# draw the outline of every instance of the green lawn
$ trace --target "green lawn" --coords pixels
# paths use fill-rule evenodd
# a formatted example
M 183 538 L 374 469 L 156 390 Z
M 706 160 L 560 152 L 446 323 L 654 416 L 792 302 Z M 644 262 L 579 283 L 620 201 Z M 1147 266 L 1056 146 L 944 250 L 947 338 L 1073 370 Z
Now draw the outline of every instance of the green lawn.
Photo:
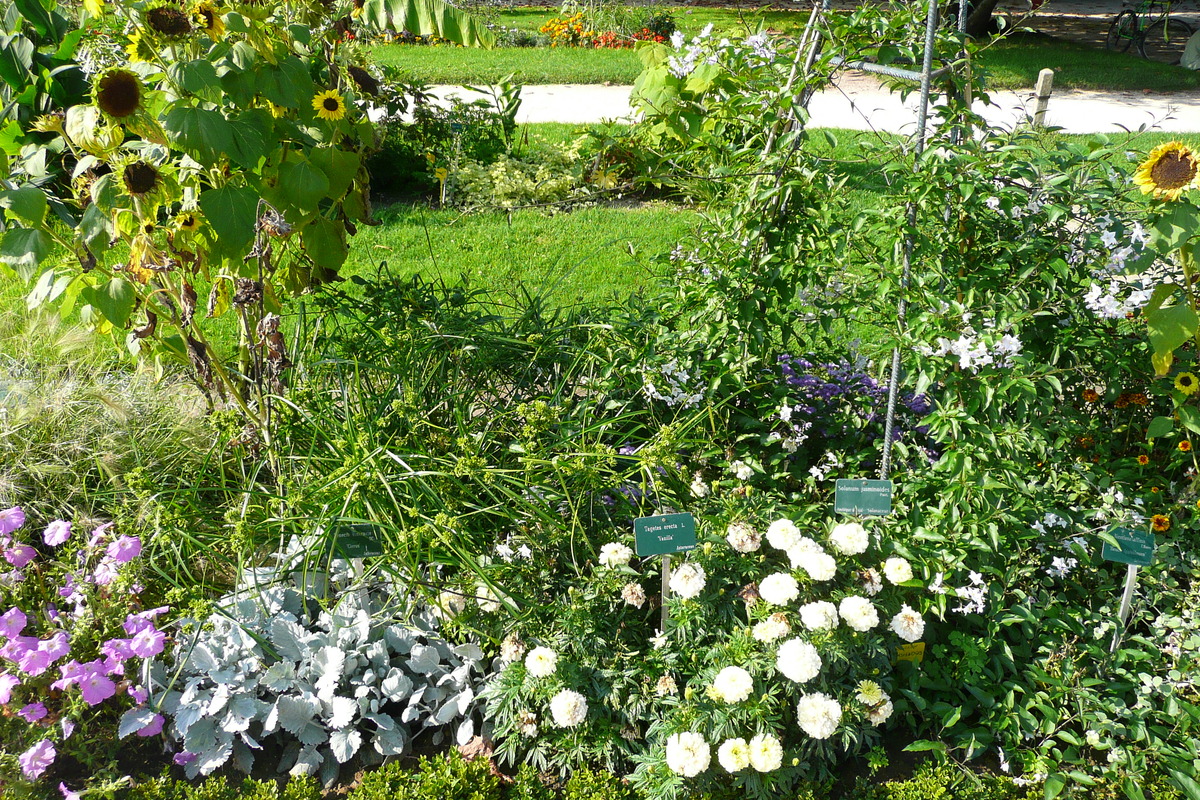
M 1008 39 L 998 41 L 982 51 L 978 64 L 985 70 L 988 87 L 1000 89 L 1032 88 L 1041 69 L 1050 68 L 1055 71 L 1054 89 L 1152 91 L 1167 92 L 1200 89 L 1200 72 L 1145 60 L 1132 54 L 1120 54 L 1037 35 L 1018 34 Z
M 642 69 L 638 56 L 631 50 L 604 50 L 577 48 L 498 48 L 491 50 L 469 48 L 402 45 L 378 45 L 373 48 L 373 56 L 378 63 L 403 70 L 410 79 L 422 84 L 494 84 L 511 74 L 519 84 L 601 83 L 632 84 Z

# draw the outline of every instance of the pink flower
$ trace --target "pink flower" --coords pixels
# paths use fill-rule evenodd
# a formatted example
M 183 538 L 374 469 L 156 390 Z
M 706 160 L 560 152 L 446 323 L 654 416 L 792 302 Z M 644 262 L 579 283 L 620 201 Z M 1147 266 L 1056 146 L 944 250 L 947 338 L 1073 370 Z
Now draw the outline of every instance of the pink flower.
M 140 555 L 142 545 L 139 538 L 134 536 L 122 536 L 108 546 L 106 553 L 109 559 L 118 564 L 128 563 Z
M 18 666 L 30 676 L 37 676 L 42 674 L 50 667 L 52 660 L 49 653 L 41 647 L 41 641 L 37 646 L 27 649 L 17 660 Z
M 14 675 L 8 673 L 4 673 L 0 675 L 0 705 L 7 705 L 11 700 L 13 689 L 20 685 L 20 680 Z
M 152 626 L 144 629 L 134 636 L 129 646 L 134 655 L 143 658 L 152 658 L 163 651 L 166 635 Z
M 63 717 L 61 721 L 61 726 L 63 733 L 63 739 L 65 740 L 70 738 L 76 729 L 76 724 L 69 717 Z
M 85 671 L 82 665 L 77 660 L 73 660 L 59 667 L 60 671 L 61 679 L 51 684 L 51 688 L 57 690 L 62 691 L 79 682 L 82 678 Z
M 24 525 L 25 519 L 25 515 L 23 511 L 20 507 L 12 507 L 5 510 L 0 510 L 0 535 L 6 536 Z
M 132 687 L 128 689 L 128 695 L 136 704 L 140 705 L 145 704 L 148 698 L 148 693 L 143 687 L 137 686 L 139 687 Z
M 43 540 L 47 546 L 57 546 L 66 542 L 69 538 L 71 534 L 71 523 L 63 520 L 56 520 L 47 527 L 43 535 Z
M 116 684 L 104 674 L 94 668 L 89 668 L 81 678 L 79 684 L 84 701 L 90 706 L 94 706 L 116 695 Z
M 39 645 L 39 649 L 43 650 L 50 658 L 52 663 L 66 656 L 70 653 L 70 644 L 66 633 L 62 631 L 57 631 L 50 639 L 46 640 Z
M 101 644 L 100 651 L 109 661 L 123 661 L 133 657 L 134 653 L 130 647 L 130 640 L 126 639 L 112 639 Z
M 162 731 L 164 723 L 164 717 L 160 714 L 155 714 L 153 720 L 148 724 L 137 732 L 137 735 L 141 737 L 149 737 L 157 735 Z
M 110 559 L 106 558 L 99 563 L 96 568 L 92 580 L 99 586 L 107 586 L 116 580 L 118 576 L 118 572 L 116 563 Z
M 28 704 L 16 713 L 31 724 L 47 716 L 48 711 L 43 703 L 39 702 Z
M 182 751 L 174 755 L 173 762 L 179 766 L 184 766 L 192 762 L 197 758 L 197 754 L 186 751 Z
M 27 624 L 27 618 L 23 611 L 16 607 L 12 607 L 0 617 L 0 635 L 9 638 L 15 637 L 19 635 Z
M 109 522 L 94 529 L 89 539 L 88 546 L 89 548 L 94 547 L 104 540 L 114 523 Z
M 128 614 L 123 625 L 124 629 L 129 636 L 133 636 L 145 628 L 153 626 L 153 620 L 158 616 L 168 611 L 169 607 L 163 606 L 133 614 Z
M 64 800 L 81 800 L 81 796 L 80 794 L 69 789 L 65 784 L 60 782 L 58 789 L 63 795 Z
M 53 762 L 56 756 L 56 751 L 49 739 L 43 739 L 23 753 L 18 759 L 23 775 L 30 780 L 37 780 Z
M 5 550 L 4 554 L 4 558 L 18 570 L 23 568 L 36 557 L 36 550 L 28 544 L 18 543 Z

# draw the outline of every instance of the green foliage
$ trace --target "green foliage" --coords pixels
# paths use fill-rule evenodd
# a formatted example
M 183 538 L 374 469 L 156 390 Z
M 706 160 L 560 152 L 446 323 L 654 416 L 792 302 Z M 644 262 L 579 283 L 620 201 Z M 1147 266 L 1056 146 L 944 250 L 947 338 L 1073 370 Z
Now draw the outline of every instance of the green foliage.
M 130 800 L 318 800 L 322 795 L 319 784 L 312 778 L 304 776 L 291 777 L 282 783 L 270 780 L 263 781 L 247 778 L 237 781 L 231 781 L 223 776 L 209 778 L 199 782 L 183 781 L 164 775 L 154 779 L 141 782 L 126 790 L 125 796 Z
M 447 800 L 497 800 L 501 794 L 500 778 L 493 772 L 490 761 L 483 758 L 468 760 L 452 750 L 448 755 L 421 758 L 415 770 L 409 772 L 396 760 L 364 775 L 362 782 L 347 795 L 347 800 L 426 800 L 437 797 Z
M 632 787 L 612 772 L 583 768 L 572 773 L 564 787 L 563 800 L 588 800 L 592 797 L 596 800 L 635 800 L 637 796 Z

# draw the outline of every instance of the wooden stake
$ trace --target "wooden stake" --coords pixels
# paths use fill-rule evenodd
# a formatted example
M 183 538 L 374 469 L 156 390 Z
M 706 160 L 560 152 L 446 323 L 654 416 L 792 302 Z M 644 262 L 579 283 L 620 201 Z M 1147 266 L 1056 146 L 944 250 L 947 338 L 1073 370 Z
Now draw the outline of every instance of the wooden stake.
M 1050 69 L 1042 69 L 1039 73 L 1035 88 L 1036 98 L 1036 104 L 1033 119 L 1034 126 L 1038 128 L 1045 128 L 1045 118 L 1052 90 L 1054 71 Z

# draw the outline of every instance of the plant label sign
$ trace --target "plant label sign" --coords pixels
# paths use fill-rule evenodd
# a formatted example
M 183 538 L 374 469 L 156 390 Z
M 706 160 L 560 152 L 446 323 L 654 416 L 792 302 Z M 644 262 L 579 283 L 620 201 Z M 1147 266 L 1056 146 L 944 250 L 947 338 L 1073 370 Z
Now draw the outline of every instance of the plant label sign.
M 835 486 L 835 513 L 882 516 L 890 514 L 893 485 L 890 480 L 848 479 L 837 479 Z
M 638 556 L 643 557 L 658 555 L 666 555 L 694 549 L 696 545 L 696 527 L 693 515 L 689 513 L 675 513 L 639 518 L 634 521 L 635 547 Z
M 1109 532 L 1120 545 L 1119 549 L 1106 542 L 1102 548 L 1102 556 L 1105 560 L 1112 561 L 1134 566 L 1148 566 L 1152 563 L 1155 546 L 1155 539 L 1152 531 L 1138 531 L 1122 527 L 1116 527 Z
M 350 559 L 360 559 L 380 556 L 384 553 L 375 528 L 372 524 L 357 523 L 339 526 L 335 529 L 336 541 L 335 548 L 342 557 Z
M 915 663 L 919 663 L 923 661 L 925 652 L 925 642 L 917 642 L 899 645 L 897 648 L 896 661 L 907 661 Z

